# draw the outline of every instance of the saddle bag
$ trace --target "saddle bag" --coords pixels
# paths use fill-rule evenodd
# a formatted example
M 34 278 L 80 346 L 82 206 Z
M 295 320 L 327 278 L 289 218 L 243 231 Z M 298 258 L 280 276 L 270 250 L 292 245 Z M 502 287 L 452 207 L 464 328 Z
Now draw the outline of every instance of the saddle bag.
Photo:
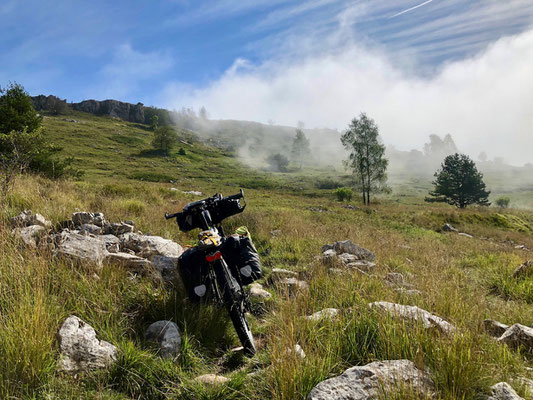
M 210 294 L 209 292 L 211 287 L 208 274 L 208 266 L 204 258 L 204 253 L 195 248 L 190 248 L 183 253 L 178 259 L 179 267 L 179 272 L 188 294 L 189 299 L 193 302 L 199 303 L 208 299 Z
M 235 234 L 226 238 L 221 250 L 224 257 L 234 276 L 238 276 L 243 285 L 248 285 L 257 280 L 262 278 L 262 270 L 259 255 L 250 237 L 242 235 Z

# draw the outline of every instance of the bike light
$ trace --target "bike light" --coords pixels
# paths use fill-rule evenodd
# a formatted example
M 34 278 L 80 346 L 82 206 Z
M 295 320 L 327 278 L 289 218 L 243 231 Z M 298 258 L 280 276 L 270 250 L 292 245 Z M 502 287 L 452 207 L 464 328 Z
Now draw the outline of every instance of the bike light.
M 214 254 L 206 256 L 206 261 L 210 262 L 214 262 L 216 260 L 220 260 L 222 256 L 222 255 L 220 251 L 218 251 L 214 253 Z

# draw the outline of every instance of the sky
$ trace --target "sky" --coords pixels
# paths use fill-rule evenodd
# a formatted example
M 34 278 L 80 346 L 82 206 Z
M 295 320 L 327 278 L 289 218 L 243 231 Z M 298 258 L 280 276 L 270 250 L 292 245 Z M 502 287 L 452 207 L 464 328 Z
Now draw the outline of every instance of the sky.
M 327 127 L 342 130 L 362 111 L 377 121 L 384 142 L 400 149 L 421 148 L 429 134 L 452 134 L 459 147 L 475 157 L 483 149 L 490 157 L 502 156 L 510 163 L 519 165 L 533 160 L 533 0 L 237 0 L 83 1 L 1 0 L 0 5 L 0 86 L 15 81 L 22 84 L 31 95 L 52 94 L 76 102 L 86 99 L 113 99 L 168 108 L 206 107 L 211 118 L 253 120 L 294 126 L 300 120 L 308 127 Z

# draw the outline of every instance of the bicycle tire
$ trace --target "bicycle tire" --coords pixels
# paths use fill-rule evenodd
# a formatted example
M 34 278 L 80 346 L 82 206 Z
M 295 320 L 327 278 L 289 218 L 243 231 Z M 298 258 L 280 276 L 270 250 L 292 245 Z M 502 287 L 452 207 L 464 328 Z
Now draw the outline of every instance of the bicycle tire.
M 243 347 L 245 355 L 251 356 L 255 355 L 256 351 L 255 342 L 247 321 L 241 300 L 240 304 L 236 304 L 228 305 L 228 311 L 233 324 L 235 330 Z

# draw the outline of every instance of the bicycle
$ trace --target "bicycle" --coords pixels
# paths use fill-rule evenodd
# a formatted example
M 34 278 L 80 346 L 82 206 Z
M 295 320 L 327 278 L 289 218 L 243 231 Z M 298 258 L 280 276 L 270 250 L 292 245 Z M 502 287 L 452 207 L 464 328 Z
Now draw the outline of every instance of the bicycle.
M 199 244 L 194 247 L 202 256 L 207 273 L 208 292 L 214 296 L 216 302 L 225 306 L 242 345 L 246 355 L 253 356 L 256 351 L 255 342 L 247 321 L 245 313 L 251 308 L 238 273 L 234 274 L 225 259 L 222 253 L 222 249 L 226 238 L 221 222 L 228 217 L 243 212 L 246 205 L 242 188 L 239 194 L 224 197 L 220 194 L 215 194 L 214 196 L 187 204 L 182 211 L 174 214 L 165 213 L 166 220 L 176 218 L 180 230 L 184 232 L 199 228 L 201 229 Z

